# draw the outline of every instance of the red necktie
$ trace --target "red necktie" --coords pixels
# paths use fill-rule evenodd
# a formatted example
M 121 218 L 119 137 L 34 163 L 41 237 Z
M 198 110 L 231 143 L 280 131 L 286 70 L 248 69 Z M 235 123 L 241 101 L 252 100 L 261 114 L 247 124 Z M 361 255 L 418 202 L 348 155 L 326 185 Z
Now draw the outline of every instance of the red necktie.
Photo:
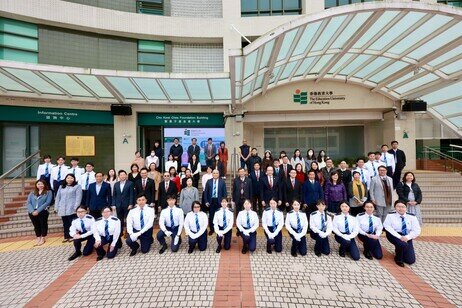
M 257 170 L 256 176 L 258 182 L 259 179 L 259 172 Z
M 287 165 L 284 165 L 284 171 L 286 178 L 287 176 Z
M 169 186 L 169 182 L 166 182 L 165 186 L 165 190 L 168 191 Z
M 145 190 L 146 186 L 146 180 L 143 180 L 142 185 L 142 189 Z
M 272 179 L 270 176 L 269 181 L 270 188 L 274 187 L 273 186 L 272 183 Z

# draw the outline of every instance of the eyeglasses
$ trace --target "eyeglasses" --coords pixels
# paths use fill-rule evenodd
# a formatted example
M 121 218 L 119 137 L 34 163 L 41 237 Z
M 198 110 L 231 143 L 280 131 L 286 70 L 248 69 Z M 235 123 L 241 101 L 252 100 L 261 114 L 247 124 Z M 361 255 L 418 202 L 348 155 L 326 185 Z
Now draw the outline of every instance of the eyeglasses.
M 171 176 L 167 175 L 164 175 L 164 178 L 169 178 Z
M 86 211 L 84 210 L 78 210 L 77 213 L 86 213 Z
M 195 206 L 192 208 L 200 208 L 200 206 Z

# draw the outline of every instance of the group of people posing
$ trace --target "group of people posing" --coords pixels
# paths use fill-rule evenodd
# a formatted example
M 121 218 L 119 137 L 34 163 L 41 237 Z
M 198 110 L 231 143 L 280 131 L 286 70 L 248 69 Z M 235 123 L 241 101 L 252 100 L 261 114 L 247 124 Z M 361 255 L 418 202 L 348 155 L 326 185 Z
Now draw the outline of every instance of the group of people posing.
M 415 263 L 412 240 L 419 235 L 421 221 L 408 210 L 417 208 L 421 200 L 421 193 L 411 171 L 405 174 L 402 181 L 395 185 L 388 175 L 390 168 L 392 177 L 399 171 L 397 156 L 406 157 L 397 148 L 397 142 L 391 142 L 395 154 L 387 152 L 387 146 L 383 145 L 378 160 L 376 153 L 370 153 L 368 162 L 358 158 L 356 169 L 349 170 L 345 162 L 341 162 L 339 168 L 335 168 L 332 161 L 327 155 L 320 153 L 321 161 L 309 150 L 311 161 L 307 171 L 306 159 L 300 156 L 300 151 L 296 150 L 290 160 L 283 152 L 280 159 L 272 159 L 269 150 L 262 159 L 245 142 L 241 148 L 241 167 L 232 183 L 231 202 L 229 201 L 223 172 L 211 164 L 202 178 L 203 193 L 201 203 L 197 192 L 198 181 L 194 181 L 194 176 L 189 164 L 180 176 L 174 166 L 162 174 L 158 172 L 156 162 L 149 162 L 149 169 L 145 167 L 148 156 L 141 167 L 134 161 L 129 175 L 122 169 L 116 174 L 112 168 L 105 177 L 101 172 L 94 172 L 92 163 L 87 163 L 84 170 L 80 169 L 77 158 L 72 158 L 70 167 L 64 166 L 64 157 L 58 157 L 56 166 L 51 164 L 51 157 L 46 155 L 44 164 L 39 166 L 35 191 L 30 194 L 27 202 L 30 216 L 35 228 L 38 246 L 44 243 L 47 231 L 48 208 L 54 200 L 54 209 L 62 217 L 64 230 L 64 241 L 73 241 L 76 250 L 70 259 L 89 254 L 96 248 L 99 260 L 105 256 L 113 258 L 122 244 L 121 238 L 125 236 L 127 245 L 132 249 L 131 255 L 135 255 L 140 248 L 143 253 L 148 252 L 153 242 L 154 219 L 159 215 L 159 230 L 157 236 L 162 254 L 167 248 L 165 237 L 171 237 L 171 251 L 178 251 L 182 241 L 181 236 L 184 227 L 188 240 L 190 254 L 198 245 L 199 251 L 207 248 L 207 236 L 217 233 L 217 252 L 230 248 L 233 223 L 244 243 L 242 253 L 256 250 L 256 230 L 262 225 L 267 241 L 267 253 L 282 251 L 282 230 L 284 225 L 292 239 L 291 255 L 295 256 L 307 254 L 306 234 L 310 229 L 310 236 L 315 242 L 315 255 L 330 254 L 328 237 L 333 232 L 336 241 L 340 243 L 339 255 L 344 256 L 346 252 L 355 260 L 359 260 L 359 251 L 354 240 L 357 236 L 364 244 L 364 255 L 368 258 L 382 258 L 379 237 L 384 227 L 388 238 L 396 247 L 396 261 L 399 265 Z M 395 186 L 400 200 L 394 202 L 395 212 L 391 212 L 391 194 Z M 81 248 L 83 240 L 87 242 L 82 253 Z M 102 249 L 108 243 L 107 250 Z

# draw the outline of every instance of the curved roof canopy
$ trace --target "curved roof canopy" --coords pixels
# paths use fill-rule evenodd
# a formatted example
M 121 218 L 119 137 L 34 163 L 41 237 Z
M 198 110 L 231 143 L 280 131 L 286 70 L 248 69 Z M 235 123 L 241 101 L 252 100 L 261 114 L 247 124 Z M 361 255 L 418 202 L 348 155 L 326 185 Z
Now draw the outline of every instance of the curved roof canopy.
M 462 118 L 462 10 L 444 5 L 433 5 L 417 3 L 398 3 L 372 2 L 338 7 L 317 14 L 307 15 L 279 27 L 245 47 L 241 53 L 231 57 L 232 70 L 231 79 L 235 84 L 234 100 L 243 103 L 260 94 L 265 94 L 268 90 L 287 83 L 309 79 L 318 82 L 324 79 L 336 80 L 348 83 L 360 84 L 395 100 L 420 98 L 428 102 L 429 111 L 461 135 Z
M 0 95 L 6 96 L 35 97 L 51 99 L 58 99 L 108 103 L 118 102 L 125 103 L 172 103 L 183 104 L 187 103 L 204 104 L 231 104 L 231 85 L 228 73 L 205 73 L 189 74 L 167 73 L 154 73 L 123 71 L 78 68 L 4 61 L 0 61 Z

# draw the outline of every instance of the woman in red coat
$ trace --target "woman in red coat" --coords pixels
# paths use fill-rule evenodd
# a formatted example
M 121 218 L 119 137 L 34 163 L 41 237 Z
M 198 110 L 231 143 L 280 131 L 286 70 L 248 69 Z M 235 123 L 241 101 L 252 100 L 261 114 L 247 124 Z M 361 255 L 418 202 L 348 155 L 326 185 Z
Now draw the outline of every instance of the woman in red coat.
M 225 142 L 222 141 L 218 150 L 218 153 L 220 161 L 223 163 L 223 171 L 224 177 L 226 177 L 227 171 L 228 154 L 228 150 L 225 145 Z

